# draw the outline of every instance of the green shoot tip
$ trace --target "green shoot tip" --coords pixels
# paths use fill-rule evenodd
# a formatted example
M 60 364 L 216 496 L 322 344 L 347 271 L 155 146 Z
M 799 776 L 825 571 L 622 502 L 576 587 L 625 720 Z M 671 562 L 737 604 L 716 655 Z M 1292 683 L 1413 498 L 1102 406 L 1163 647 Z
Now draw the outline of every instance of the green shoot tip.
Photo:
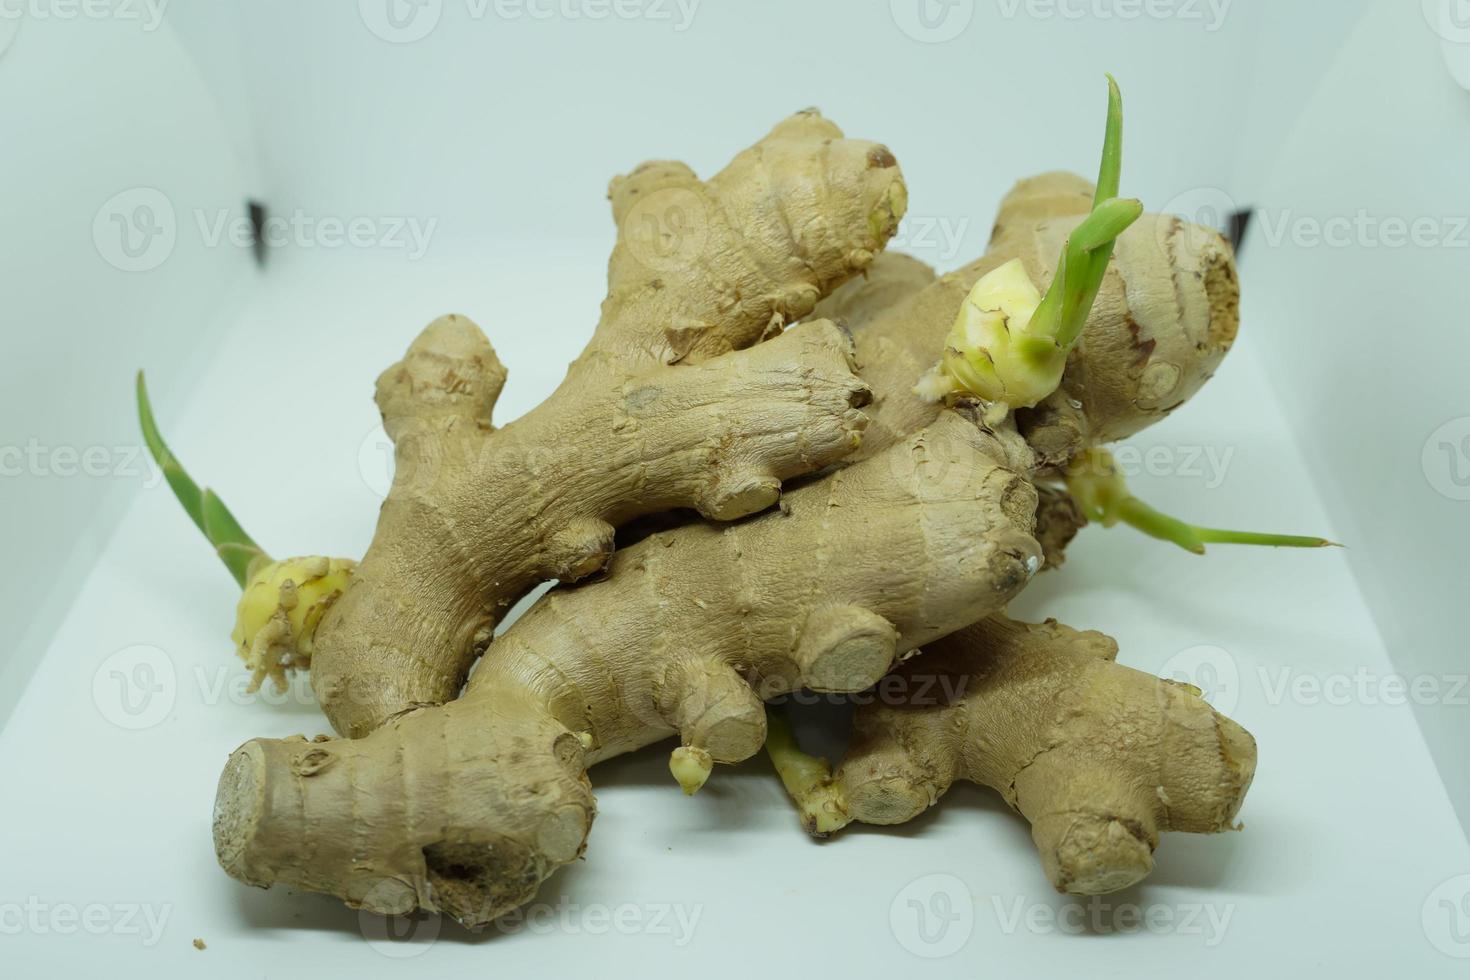
M 1323 537 L 1230 530 L 1193 525 L 1159 511 L 1131 494 L 1111 455 L 1104 449 L 1094 448 L 1083 455 L 1067 474 L 1067 489 L 1089 519 L 1108 527 L 1123 523 L 1151 537 L 1174 544 L 1194 554 L 1205 554 L 1207 544 L 1224 544 L 1300 548 L 1342 547 Z
M 135 387 L 140 426 L 146 446 L 188 516 L 215 548 L 216 553 L 242 588 L 248 579 L 253 563 L 267 559 L 265 554 L 243 529 L 224 503 L 213 491 L 200 488 L 184 469 L 167 445 L 158 428 L 147 390 L 144 371 L 138 370 Z

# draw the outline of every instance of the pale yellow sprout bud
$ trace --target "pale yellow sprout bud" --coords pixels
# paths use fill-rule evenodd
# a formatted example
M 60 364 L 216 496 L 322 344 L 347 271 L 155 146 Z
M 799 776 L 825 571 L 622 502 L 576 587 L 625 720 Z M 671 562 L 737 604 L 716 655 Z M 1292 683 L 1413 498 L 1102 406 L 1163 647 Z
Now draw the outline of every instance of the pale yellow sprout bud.
M 1067 355 L 1050 337 L 1033 335 L 1029 329 L 1043 297 L 1019 260 L 1011 260 L 982 277 L 968 294 L 947 337 L 941 361 L 915 386 L 917 395 L 933 400 L 962 395 L 1014 407 L 1032 407 L 1058 388 Z
M 284 688 L 287 669 L 308 669 L 311 661 L 313 634 L 324 612 L 347 587 L 357 563 L 347 559 L 308 557 L 271 562 L 254 571 L 247 581 L 237 607 L 237 619 L 232 635 L 238 654 L 253 672 L 249 690 L 256 691 L 265 677 L 270 676 L 278 690 Z
M 713 760 L 708 752 L 698 746 L 681 746 L 671 753 L 669 767 L 672 774 L 686 795 L 693 795 L 704 785 L 713 770 Z

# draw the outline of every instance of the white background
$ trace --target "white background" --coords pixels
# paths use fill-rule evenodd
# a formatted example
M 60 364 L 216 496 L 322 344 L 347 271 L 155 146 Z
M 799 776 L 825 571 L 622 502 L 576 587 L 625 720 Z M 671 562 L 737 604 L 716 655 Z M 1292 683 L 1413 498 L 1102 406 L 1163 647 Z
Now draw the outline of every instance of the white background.
M 591 19 L 594 7 L 430 2 L 396 34 L 378 0 L 225 5 L 186 0 L 81 7 L 62 0 L 0 0 L 0 186 L 4 186 L 0 445 L 27 451 L 0 482 L 7 566 L 0 606 L 12 640 L 0 653 L 0 773 L 0 957 L 20 976 L 53 968 L 246 975 L 402 969 L 567 970 L 642 971 L 878 973 L 927 966 L 965 976 L 1071 969 L 1103 975 L 1286 973 L 1452 975 L 1470 947 L 1470 854 L 1453 806 L 1470 814 L 1462 556 L 1470 545 L 1464 299 L 1470 100 L 1444 66 L 1470 39 L 1407 2 L 966 2 L 929 5 L 927 28 L 911 2 L 765 3 L 633 4 L 640 16 Z M 1130 665 L 1192 677 L 1258 737 L 1262 763 L 1237 835 L 1166 839 L 1149 883 L 1081 911 L 1046 886 L 1024 825 L 981 791 L 956 791 L 935 814 L 899 831 L 857 830 L 823 846 L 805 842 L 763 763 L 720 774 L 692 801 L 670 788 L 661 748 L 594 771 L 601 809 L 587 859 L 542 890 L 547 925 L 487 940 L 425 922 L 396 966 L 334 900 L 241 888 L 215 868 L 207 827 L 213 784 L 228 751 L 246 738 L 321 729 L 314 706 L 245 700 L 227 639 L 235 591 L 164 488 L 133 460 L 132 370 L 147 366 L 164 431 L 197 476 L 220 489 L 249 529 L 273 551 L 359 554 L 369 539 L 386 463 L 370 382 L 434 315 L 458 310 L 483 325 L 512 374 L 497 415 L 514 418 L 549 391 L 594 324 L 612 231 L 603 196 L 607 178 L 647 157 L 676 156 L 708 175 L 788 112 L 815 103 L 853 134 L 888 142 L 909 177 L 911 213 L 897 246 L 948 269 L 982 250 L 995 202 L 1017 176 L 1053 167 L 1093 167 L 1107 69 L 1120 76 L 1129 108 L 1125 187 L 1153 208 L 1204 217 L 1231 204 L 1261 208 L 1243 257 L 1243 337 L 1215 382 L 1185 411 L 1134 442 L 1148 465 L 1132 481 L 1147 499 L 1215 523 L 1325 533 L 1351 545 L 1330 555 L 1219 550 L 1200 560 L 1119 531 L 1088 530 L 1066 568 L 1034 585 L 1017 611 L 1116 634 Z M 247 196 L 267 201 L 276 216 L 373 221 L 374 245 L 331 247 L 318 229 L 271 251 L 265 270 L 211 230 L 242 215 Z M 126 255 L 114 218 L 139 219 L 168 233 Z M 399 219 L 429 230 L 426 251 L 381 240 Z M 1395 246 L 1392 220 L 1427 219 L 1428 242 Z M 621 905 L 636 906 L 592 948 L 588 934 Z M 1419 681 L 1422 705 L 1394 696 L 1396 675 Z M 1130 934 L 1128 902 L 1147 912 L 1155 930 Z

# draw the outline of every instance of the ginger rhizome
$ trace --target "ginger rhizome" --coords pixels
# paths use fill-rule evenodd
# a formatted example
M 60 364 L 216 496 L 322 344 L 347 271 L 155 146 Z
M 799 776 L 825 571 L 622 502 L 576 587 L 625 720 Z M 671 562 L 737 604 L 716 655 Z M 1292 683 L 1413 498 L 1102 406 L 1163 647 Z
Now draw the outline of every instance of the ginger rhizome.
M 312 680 L 342 738 L 255 739 L 233 753 L 218 786 L 213 833 L 220 864 L 240 881 L 321 891 L 373 912 L 441 911 L 475 927 L 530 899 L 543 879 L 583 853 L 596 809 L 587 770 L 593 763 L 671 738 L 670 772 L 686 793 L 768 744 L 816 832 L 912 818 L 960 778 L 993 786 L 1030 821 L 1049 877 L 1061 889 L 1094 894 L 1146 875 L 1161 831 L 1228 828 L 1254 773 L 1254 742 L 1187 688 L 1118 666 L 1105 636 L 1007 621 L 1003 608 L 1090 517 L 1113 519 L 1078 480 L 1079 462 L 1174 411 L 1210 377 L 1236 335 L 1239 295 L 1232 252 L 1220 237 L 1116 199 L 1121 140 L 1115 87 L 1099 185 L 1060 173 L 1021 182 L 1003 201 L 987 256 L 941 278 L 913 259 L 877 254 L 903 208 L 903 186 L 885 149 L 844 140 L 814 114 L 796 117 L 704 185 L 677 164 L 650 164 L 612 187 L 620 233 L 602 325 L 558 392 L 533 414 L 495 433 L 487 421 L 504 374 L 478 331 L 459 320 L 440 321 L 379 382 L 379 404 L 399 452 L 399 470 L 372 549 L 312 635 Z M 943 677 L 954 698 L 873 706 L 858 717 L 858 738 L 835 776 L 767 719 L 763 700 L 798 689 L 859 692 L 896 670 L 899 678 Z M 957 328 L 989 357 L 1023 357 L 936 402 L 913 391 Z M 489 627 L 533 581 L 563 579 L 492 643 Z M 1002 316 L 971 332 L 968 308 Z M 633 521 L 686 506 L 703 516 Z M 488 642 L 460 698 L 458 684 Z
M 612 182 L 609 192 L 620 235 L 609 264 L 609 291 L 596 332 L 555 393 L 529 414 L 497 430 L 489 418 L 507 375 L 483 333 L 463 316 L 437 319 L 378 380 L 376 400 L 396 453 L 396 473 L 373 540 L 359 565 L 331 564 L 347 578 L 309 622 L 310 636 L 285 630 L 308 587 L 297 568 L 251 580 L 236 634 L 257 671 L 279 679 L 285 669 L 310 667 L 316 696 L 337 732 L 360 737 L 402 711 L 455 698 L 501 617 L 529 588 L 549 579 L 576 581 L 605 567 L 617 526 L 642 515 L 688 507 L 715 521 L 741 518 L 775 504 L 782 481 L 820 469 L 850 453 L 858 444 L 868 390 L 851 372 L 849 339 L 832 323 L 816 321 L 782 332 L 832 289 L 869 265 L 894 231 L 907 203 L 905 187 L 893 156 L 879 144 L 850 140 L 813 110 L 787 119 L 707 182 L 673 161 L 648 163 Z
M 1255 771 L 1255 742 L 1237 724 L 1217 714 L 1191 689 L 1115 665 L 1116 644 L 1099 633 L 1080 634 L 1053 623 L 1033 627 L 994 617 L 926 647 L 897 671 L 910 692 L 966 688 L 960 701 L 865 706 L 858 715 L 854 743 L 835 778 L 825 762 L 801 751 L 783 717 L 773 713 L 768 751 L 809 833 L 824 837 L 851 822 L 902 823 L 932 805 L 956 778 L 993 786 L 1030 821 L 1046 872 L 1059 890 L 1093 895 L 1125 887 L 1148 875 L 1160 830 L 1211 832 L 1229 829 Z M 1172 397 L 1184 399 L 1208 378 L 1235 335 L 1238 301 L 1233 262 L 1223 241 L 1171 219 L 1145 216 L 1141 228 L 1125 233 L 1057 394 L 1036 410 L 1018 409 L 1016 419 L 1041 464 L 1036 536 L 1050 565 L 1088 517 L 1110 525 L 1120 519 L 1178 544 L 1208 541 L 1315 546 L 1321 539 L 1203 530 L 1163 516 L 1130 496 L 1098 443 L 1137 431 L 1161 416 L 1151 377 L 1173 378 Z M 876 401 L 866 446 L 881 444 L 894 429 L 928 416 L 916 400 L 894 392 L 898 376 L 916 367 L 923 352 L 894 341 L 937 329 L 962 292 L 967 304 L 988 275 L 1050 250 L 1027 247 L 1061 215 L 1082 213 L 1092 189 L 1079 179 L 1056 173 L 1018 184 L 1001 207 L 991 251 L 981 262 L 936 281 L 921 262 L 885 255 L 862 281 L 844 286 L 818 309 L 840 314 L 852 329 Z M 891 368 L 880 374 L 865 366 L 879 359 Z M 1112 276 L 1122 280 L 1121 296 L 1108 287 Z
M 849 823 L 900 824 L 934 805 L 955 781 L 966 780 L 994 789 L 1029 822 L 1048 879 L 1059 891 L 1090 895 L 1117 891 L 1147 876 L 1162 831 L 1212 833 L 1230 830 L 1256 770 L 1256 743 L 1242 727 L 1215 711 L 1194 688 L 1116 664 L 1117 644 L 1102 633 L 1076 631 L 1051 621 L 1034 626 L 995 616 L 927 646 L 922 654 L 900 667 L 891 689 L 904 697 L 862 705 L 856 713 L 853 742 L 834 775 L 787 740 L 774 743 L 772 753 L 811 833 L 827 834 Z
M 221 780 L 215 811 L 215 842 L 220 862 L 232 875 L 254 885 L 284 884 L 329 893 L 374 911 L 440 910 L 469 925 L 479 925 L 531 898 L 542 879 L 580 853 L 595 810 L 585 767 L 676 734 L 688 754 L 733 764 L 759 752 L 766 734 L 762 699 L 803 688 L 852 692 L 871 686 L 911 650 L 1004 606 L 1041 566 L 1041 551 L 1031 535 L 1037 498 L 1023 472 L 1030 453 L 1013 431 L 989 429 L 973 412 L 947 410 L 929 426 L 873 456 L 785 494 L 780 508 L 734 525 L 695 524 L 653 534 L 615 554 L 603 579 L 553 590 L 493 642 L 458 701 L 404 713 L 360 740 L 255 740 L 235 752 Z
M 701 523 L 660 531 L 617 553 L 602 580 L 553 590 L 491 645 L 462 698 L 438 708 L 409 712 L 362 741 L 256 740 L 235 753 L 220 784 L 214 837 L 221 862 L 235 877 L 258 886 L 279 883 L 326 892 L 382 913 L 435 908 L 475 924 L 528 899 L 541 879 L 580 853 L 595 807 L 583 769 L 592 763 L 677 734 L 674 768 L 687 787 L 697 787 L 714 762 L 736 762 L 759 750 L 767 731 L 761 699 L 803 686 L 857 691 L 907 651 L 998 610 L 1040 565 L 1033 515 L 1076 512 L 1037 492 L 1022 474 L 1044 463 L 1006 422 L 993 429 L 974 411 L 925 403 L 911 392 L 985 263 L 937 280 L 914 261 L 890 255 L 815 312 L 846 317 L 875 398 L 860 460 L 785 494 L 783 508 L 727 528 Z M 1084 334 L 1110 355 L 1090 367 L 1106 371 L 1136 315 L 1110 272 Z M 1170 283 L 1176 274 L 1161 250 L 1129 249 L 1126 234 L 1114 263 L 1130 277 Z M 1205 312 L 1204 283 L 1185 271 L 1178 292 Z M 1189 244 L 1210 239 L 1180 235 L 1178 262 L 1199 264 Z M 1002 208 L 1021 243 L 1020 212 Z M 1233 318 L 1233 292 L 1213 306 Z M 1159 331 L 1182 329 L 1153 310 Z M 1073 360 L 1092 355 L 1080 345 Z

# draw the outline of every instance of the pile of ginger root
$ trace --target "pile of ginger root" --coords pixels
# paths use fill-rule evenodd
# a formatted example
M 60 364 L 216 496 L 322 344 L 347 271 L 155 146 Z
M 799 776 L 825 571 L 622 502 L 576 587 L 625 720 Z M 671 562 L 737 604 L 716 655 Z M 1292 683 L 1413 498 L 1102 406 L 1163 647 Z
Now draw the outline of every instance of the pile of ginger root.
M 562 383 L 537 409 L 499 428 L 490 419 L 506 374 L 483 331 L 462 315 L 435 319 L 377 381 L 376 399 L 398 466 L 364 557 L 271 559 L 211 491 L 198 488 L 162 440 L 139 375 L 140 410 L 147 442 L 183 505 L 242 587 L 233 638 L 256 686 L 304 670 L 336 736 L 253 739 L 230 754 L 217 788 L 212 832 L 220 866 L 241 883 L 321 892 L 375 913 L 439 912 L 477 928 L 531 900 L 547 877 L 584 854 L 596 809 L 588 768 L 606 759 L 670 740 L 671 796 L 698 791 L 719 764 L 741 763 L 766 749 L 808 832 L 825 837 L 851 823 L 898 824 L 925 812 L 959 779 L 991 787 L 1030 824 L 1045 875 L 1059 891 L 1092 895 L 1122 889 L 1149 875 L 1161 832 L 1231 830 L 1256 768 L 1255 740 L 1187 685 L 1116 664 L 1117 645 L 1102 633 L 1008 619 L 1005 607 L 1041 570 L 1058 565 L 1082 525 L 1120 522 L 1197 551 L 1209 540 L 1320 545 L 1323 541 L 1198 529 L 1152 510 L 1128 493 L 1104 448 L 1171 414 L 1213 374 L 1237 333 L 1239 294 L 1232 249 L 1218 234 L 1118 197 L 1122 101 L 1112 80 L 1099 181 L 1054 172 L 1020 181 L 1001 203 L 987 253 L 942 276 L 915 259 L 883 251 L 905 212 L 908 190 L 891 151 L 847 136 L 813 109 L 788 118 L 706 181 L 678 162 L 647 162 L 609 186 L 617 233 L 599 325 Z M 803 753 L 769 701 L 800 690 L 856 694 L 880 684 L 890 693 L 857 710 L 848 752 L 834 767 Z M 507 626 L 505 613 L 539 584 L 558 583 Z

